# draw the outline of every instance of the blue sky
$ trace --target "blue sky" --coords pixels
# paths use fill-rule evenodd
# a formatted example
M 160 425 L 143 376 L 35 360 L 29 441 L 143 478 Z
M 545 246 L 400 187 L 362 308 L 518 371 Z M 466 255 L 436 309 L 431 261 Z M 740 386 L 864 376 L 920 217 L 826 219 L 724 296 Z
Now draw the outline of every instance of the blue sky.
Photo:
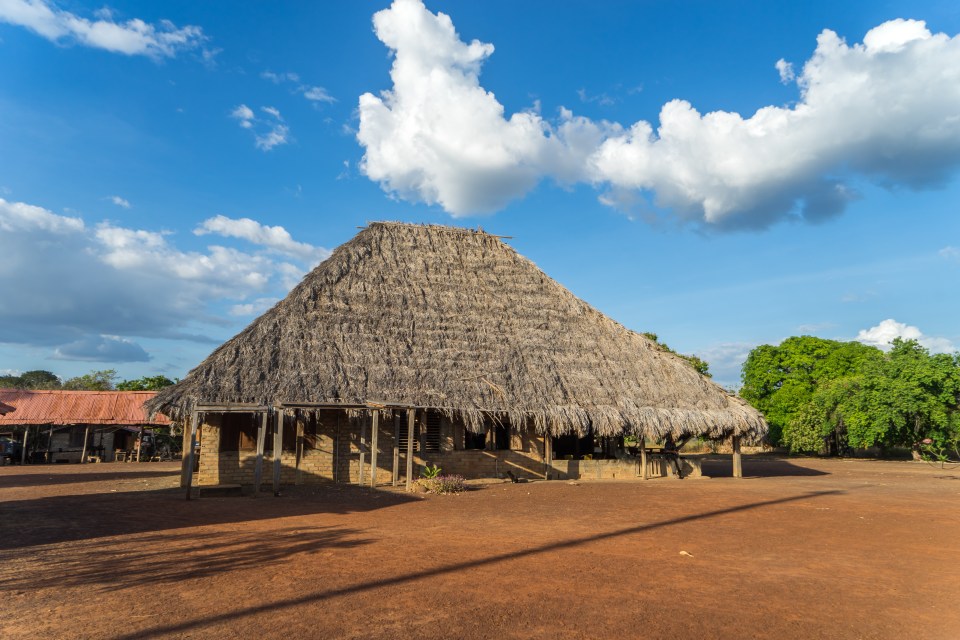
M 960 343 L 956 283 L 960 274 L 960 180 L 960 5 L 954 2 L 426 2 L 227 3 L 0 0 L 0 372 L 46 368 L 66 377 L 109 366 L 126 378 L 160 373 L 178 378 L 284 294 L 303 274 L 368 221 L 385 219 L 476 226 L 515 238 L 509 242 L 567 288 L 631 329 L 655 332 L 675 349 L 707 358 L 721 384 L 736 386 L 742 359 L 752 346 L 802 334 L 882 344 L 898 335 L 917 338 L 935 351 L 953 351 Z

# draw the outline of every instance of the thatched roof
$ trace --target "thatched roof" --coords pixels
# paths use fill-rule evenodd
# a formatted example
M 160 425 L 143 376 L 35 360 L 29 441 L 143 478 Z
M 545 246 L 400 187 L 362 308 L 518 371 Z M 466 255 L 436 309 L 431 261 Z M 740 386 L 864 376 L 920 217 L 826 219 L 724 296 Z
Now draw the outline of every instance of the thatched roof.
M 178 384 L 161 390 L 148 406 L 177 418 L 194 403 L 366 402 L 381 401 L 439 409 L 479 430 L 488 415 L 556 434 L 593 429 L 606 436 L 626 431 L 657 437 L 665 434 L 744 435 L 753 440 L 766 433 L 766 423 L 754 409 L 693 369 L 688 363 L 590 307 L 496 237 L 483 232 L 441 226 L 374 222 L 321 263 L 283 300 L 218 349 Z

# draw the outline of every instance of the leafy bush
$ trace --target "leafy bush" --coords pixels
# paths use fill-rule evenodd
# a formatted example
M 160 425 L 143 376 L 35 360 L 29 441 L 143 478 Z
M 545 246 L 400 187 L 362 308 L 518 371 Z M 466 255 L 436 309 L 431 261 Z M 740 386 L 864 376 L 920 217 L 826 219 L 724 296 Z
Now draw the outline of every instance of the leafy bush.
M 802 452 L 819 453 L 824 450 L 824 442 L 823 426 L 825 419 L 818 407 L 812 403 L 808 403 L 797 411 L 783 429 L 781 443 L 787 445 L 792 452 Z
M 432 478 L 423 478 L 419 480 L 420 485 L 425 488 L 428 492 L 440 495 L 447 494 L 453 494 L 465 491 L 465 479 L 459 475 L 439 475 Z

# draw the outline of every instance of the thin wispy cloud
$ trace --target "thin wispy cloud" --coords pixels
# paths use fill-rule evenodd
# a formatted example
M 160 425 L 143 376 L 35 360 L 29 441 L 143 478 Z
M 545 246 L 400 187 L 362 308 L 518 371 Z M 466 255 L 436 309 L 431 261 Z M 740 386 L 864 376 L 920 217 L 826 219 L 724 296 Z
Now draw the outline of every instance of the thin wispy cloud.
M 117 195 L 109 196 L 109 200 L 115 205 L 122 208 L 126 209 L 130 209 L 131 205 L 129 201 Z
M 337 102 L 336 98 L 329 93 L 325 87 L 303 83 L 299 74 L 294 72 L 275 72 L 267 70 L 260 73 L 260 77 L 273 83 L 278 85 L 283 84 L 288 84 L 293 85 L 291 91 L 296 94 L 302 95 L 305 99 L 315 105 L 322 104 L 331 104 Z
M 0 0 L 0 21 L 23 27 L 53 42 L 60 44 L 76 44 L 131 56 L 140 55 L 156 59 L 171 58 L 182 52 L 202 48 L 207 39 L 201 27 L 191 25 L 180 27 L 165 19 L 153 25 L 137 18 L 117 22 L 112 10 L 105 8 L 98 10 L 93 19 L 86 18 L 61 8 L 51 0 Z
M 241 128 L 253 131 L 255 147 L 264 151 L 269 151 L 278 146 L 289 143 L 290 130 L 285 122 L 279 110 L 271 106 L 260 107 L 260 112 L 265 115 L 258 117 L 252 109 L 245 104 L 240 104 L 230 112 L 230 117 L 237 120 Z

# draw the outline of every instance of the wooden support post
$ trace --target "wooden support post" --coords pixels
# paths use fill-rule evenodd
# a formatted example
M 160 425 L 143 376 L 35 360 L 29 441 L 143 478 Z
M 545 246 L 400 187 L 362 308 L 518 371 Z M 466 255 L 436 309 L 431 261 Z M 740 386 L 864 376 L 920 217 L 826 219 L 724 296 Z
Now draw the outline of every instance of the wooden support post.
M 733 478 L 743 478 L 741 447 L 740 436 L 734 435 L 732 438 L 732 445 L 733 453 L 732 457 L 733 471 Z
M 256 496 L 260 490 L 262 481 L 263 461 L 264 452 L 269 410 L 265 409 L 263 412 L 257 434 L 256 451 L 256 457 L 254 473 L 254 484 L 253 495 Z
M 51 462 L 51 453 L 53 432 L 54 430 L 51 425 L 48 432 L 48 438 L 45 459 L 46 464 Z
M 296 419 L 296 478 L 295 482 L 298 486 L 302 484 L 302 479 L 301 464 L 304 448 L 304 435 L 305 429 L 302 415 L 298 411 Z
M 641 476 L 642 480 L 646 480 L 649 478 L 648 471 L 648 465 L 645 436 L 641 435 L 640 437 L 640 456 Z
M 191 500 L 192 483 L 195 458 L 196 436 L 198 427 L 199 413 L 196 410 L 192 411 L 189 429 L 190 434 L 189 447 L 186 457 L 187 465 L 185 482 L 186 486 L 186 499 Z
M 553 460 L 552 441 L 552 437 L 548 432 L 544 436 L 544 476 L 545 480 L 550 480 Z
M 409 492 L 413 490 L 413 447 L 415 435 L 414 431 L 415 421 L 415 409 L 411 408 L 407 412 L 407 437 L 406 470 L 406 490 Z
M 142 425 L 141 425 L 137 442 L 136 451 L 136 462 L 140 462 L 141 453 L 143 442 L 144 429 Z
M 29 426 L 25 426 L 23 442 L 21 454 L 21 466 L 25 464 L 27 451 L 28 439 L 30 427 Z
M 377 483 L 378 447 L 379 417 L 380 413 L 379 410 L 374 410 L 372 414 L 371 427 L 371 455 L 370 484 L 371 488 L 375 488 Z
M 85 464 L 87 462 L 86 458 L 87 450 L 87 444 L 89 436 L 89 425 L 86 425 L 85 428 L 83 445 L 81 455 L 81 461 L 80 459 L 81 464 Z
M 285 419 L 285 412 L 282 410 L 274 412 L 274 423 L 275 427 L 273 449 L 273 491 L 275 496 L 280 496 L 281 461 L 282 453 L 282 441 Z
M 400 427 L 400 417 L 398 412 L 394 412 L 393 452 L 392 467 L 392 486 L 398 486 L 399 472 L 399 449 Z
M 366 440 L 367 418 L 366 416 L 363 417 L 361 426 L 359 448 L 359 461 L 358 482 L 358 486 L 364 486 L 364 473 L 366 450 Z
M 181 480 L 180 484 L 181 488 L 189 486 L 188 475 L 189 455 L 191 439 L 191 424 L 188 420 L 183 426 L 182 439 L 181 468 Z M 113 449 L 116 450 L 116 437 L 114 434 Z

